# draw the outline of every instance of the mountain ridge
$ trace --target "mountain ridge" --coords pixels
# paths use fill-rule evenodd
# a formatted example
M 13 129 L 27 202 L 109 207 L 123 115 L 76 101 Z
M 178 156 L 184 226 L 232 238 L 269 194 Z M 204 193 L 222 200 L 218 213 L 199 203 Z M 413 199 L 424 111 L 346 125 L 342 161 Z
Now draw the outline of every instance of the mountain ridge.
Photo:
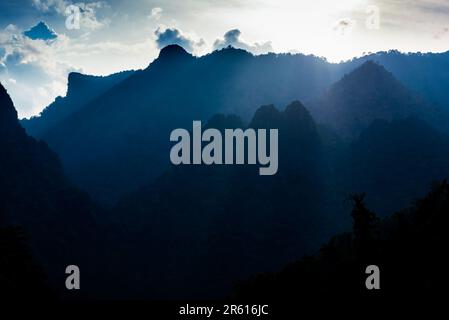
M 364 90 L 369 89 L 377 100 L 373 101 L 368 113 L 364 113 L 363 108 L 355 108 L 354 113 L 342 109 L 352 105 L 350 92 L 339 101 L 340 109 L 333 113 L 327 108 L 314 105 L 316 98 L 325 94 L 327 88 L 341 79 L 340 75 L 348 74 L 357 69 L 359 60 L 337 65 L 332 65 L 317 57 L 301 55 L 281 54 L 270 54 L 254 56 L 244 50 L 226 48 L 201 57 L 194 57 L 178 46 L 174 45 L 161 50 L 160 55 L 146 68 L 135 72 L 82 106 L 77 105 L 77 110 L 36 137 L 44 140 L 60 155 L 68 175 L 78 184 L 103 203 L 113 203 L 126 193 L 137 189 L 160 175 L 169 163 L 164 155 L 168 154 L 167 137 L 174 128 L 189 127 L 193 120 L 208 121 L 215 113 L 235 114 L 247 122 L 259 106 L 268 104 L 285 105 L 295 100 L 305 101 L 315 119 L 320 123 L 331 124 L 336 121 L 341 127 L 351 125 L 356 115 L 363 120 L 357 127 L 347 129 L 342 135 L 355 136 L 376 117 L 391 119 L 396 111 L 402 116 L 411 115 L 406 109 L 429 109 L 418 114 L 441 129 L 440 108 L 423 102 L 395 81 L 389 80 L 402 95 L 383 85 L 384 98 L 377 97 L 371 85 L 366 80 Z M 387 102 L 393 108 L 383 108 L 389 97 L 395 98 L 399 103 Z M 332 105 L 332 98 L 321 105 Z M 363 100 L 363 91 L 359 91 L 359 100 Z M 382 75 L 391 78 L 391 74 L 384 71 Z M 152 163 L 150 169 L 144 163 Z M 433 118 L 427 116 L 435 112 Z M 115 177 L 111 172 L 119 172 Z
M 448 113 L 441 108 L 430 105 L 417 95 L 408 89 L 388 71 L 381 65 L 369 60 L 346 75 L 328 89 L 322 97 L 318 98 L 311 110 L 318 121 L 333 126 L 341 136 L 354 138 L 373 121 L 377 119 L 392 120 L 396 118 L 404 118 L 416 115 L 443 130 L 445 126 L 441 124 L 442 117 L 449 120 Z

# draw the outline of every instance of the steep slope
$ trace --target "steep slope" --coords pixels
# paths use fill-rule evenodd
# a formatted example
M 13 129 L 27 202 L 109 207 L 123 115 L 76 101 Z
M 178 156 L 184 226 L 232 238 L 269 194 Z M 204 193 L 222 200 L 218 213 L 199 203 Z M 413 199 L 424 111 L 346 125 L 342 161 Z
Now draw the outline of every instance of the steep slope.
M 86 194 L 72 187 L 64 175 L 57 156 L 42 142 L 38 142 L 26 135 L 25 130 L 19 125 L 13 104 L 4 87 L 0 83 L 0 222 L 2 226 L 20 225 L 29 239 L 33 252 L 38 258 L 56 289 L 64 288 L 64 273 L 65 267 L 71 264 L 85 264 L 85 270 L 86 280 L 90 278 L 98 266 L 93 258 L 97 255 L 97 251 L 91 244 L 95 243 L 101 247 L 102 238 L 96 238 L 99 229 L 93 219 L 96 208 Z
M 315 104 L 311 110 L 316 120 L 332 126 L 341 136 L 352 138 L 356 136 L 373 121 L 377 119 L 390 120 L 416 116 L 427 121 L 435 126 L 445 128 L 445 120 L 449 120 L 446 113 L 440 108 L 429 105 L 406 89 L 394 76 L 383 67 L 369 60 L 330 87 L 330 88 Z
M 68 77 L 68 87 L 66 97 L 57 97 L 54 102 L 44 109 L 39 116 L 28 119 L 21 120 L 21 125 L 25 128 L 28 134 L 37 138 L 41 138 L 49 130 L 58 123 L 62 121 L 80 109 L 86 104 L 95 98 L 101 95 L 131 75 L 134 71 L 123 71 L 106 77 L 86 75 L 74 72 L 70 73 Z

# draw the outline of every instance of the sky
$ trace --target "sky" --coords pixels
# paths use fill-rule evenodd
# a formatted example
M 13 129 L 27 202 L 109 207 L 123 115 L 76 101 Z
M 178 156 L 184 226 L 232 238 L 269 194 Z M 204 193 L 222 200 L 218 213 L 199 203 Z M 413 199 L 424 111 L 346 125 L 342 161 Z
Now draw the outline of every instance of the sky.
M 367 53 L 394 49 L 406 52 L 443 52 L 449 50 L 449 0 L 208 0 L 136 0 L 130 1 L 108 0 L 98 0 L 80 2 L 68 0 L 0 0 L 0 80 L 12 97 L 21 118 L 37 115 L 59 95 L 64 96 L 67 89 L 67 74 L 73 71 L 97 75 L 105 75 L 124 70 L 145 68 L 157 57 L 160 49 L 169 44 L 177 43 L 196 56 L 200 56 L 230 45 L 258 54 L 270 52 L 281 53 L 285 52 L 313 54 L 334 62 L 350 59 Z

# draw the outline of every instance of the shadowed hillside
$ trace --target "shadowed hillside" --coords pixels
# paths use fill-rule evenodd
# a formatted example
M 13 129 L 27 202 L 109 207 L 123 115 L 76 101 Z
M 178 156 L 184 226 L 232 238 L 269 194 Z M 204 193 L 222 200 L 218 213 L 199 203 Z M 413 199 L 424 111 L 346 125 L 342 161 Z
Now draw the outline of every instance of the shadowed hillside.
M 74 264 L 82 264 L 89 261 L 90 266 L 86 266 L 85 271 L 86 280 L 98 270 L 97 259 L 98 252 L 90 245 L 94 242 L 99 249 L 103 240 L 98 233 L 100 229 L 94 220 L 94 214 L 99 211 L 87 195 L 72 186 L 65 176 L 57 156 L 43 142 L 39 142 L 25 134 L 25 130 L 19 125 L 13 104 L 5 89 L 0 84 L 0 148 L 1 152 L 0 163 L 0 226 L 21 226 L 30 242 L 30 247 L 45 271 L 49 276 L 54 288 L 60 291 L 64 285 L 64 272 L 67 265 Z M 22 252 L 21 245 L 17 243 L 18 253 Z M 15 236 L 10 233 L 10 238 Z
M 372 123 L 351 145 L 340 166 L 344 184 L 341 188 L 348 193 L 363 191 L 367 193 L 368 204 L 381 216 L 402 208 L 418 197 L 426 192 L 426 188 L 434 181 L 441 180 L 449 175 L 449 136 L 441 133 L 423 121 L 415 118 L 400 119 L 389 122 L 379 120 Z
M 312 256 L 306 256 L 277 273 L 260 274 L 238 285 L 234 293 L 234 299 L 253 299 L 257 301 L 289 301 L 301 299 L 340 299 L 386 296 L 395 301 L 398 299 L 435 297 L 445 289 L 444 273 L 448 266 L 447 251 L 444 247 L 448 237 L 445 228 L 448 222 L 449 198 L 449 185 L 445 181 L 434 185 L 430 193 L 411 207 L 400 211 L 388 218 L 381 220 L 365 206 L 363 194 L 354 194 L 351 198 L 353 209 L 351 213 L 353 220 L 353 232 L 335 236 L 321 248 L 320 252 Z M 380 291 L 366 289 L 365 281 L 368 276 L 365 272 L 366 267 L 373 264 L 380 268 Z
M 372 61 L 367 61 L 361 66 L 345 76 L 339 81 L 331 86 L 327 92 L 315 102 L 311 109 L 314 116 L 318 121 L 327 124 L 333 128 L 343 137 L 354 138 L 359 134 L 375 120 L 380 119 L 384 120 L 401 119 L 411 116 L 415 116 L 427 121 L 438 128 L 447 130 L 447 123 L 449 119 L 448 113 L 439 107 L 429 105 L 406 88 L 389 72 L 382 66 Z
M 43 271 L 37 263 L 31 253 L 25 238 L 22 232 L 19 228 L 4 228 L 0 226 L 0 296 L 8 301 L 18 300 L 37 301 L 52 300 L 57 297 L 47 282 L 46 276 Z
M 281 266 L 283 261 L 291 261 L 298 253 L 310 250 L 330 233 L 332 217 L 326 216 L 320 200 L 323 194 L 320 158 L 321 154 L 321 143 L 314 121 L 300 102 L 291 103 L 282 113 L 272 106 L 261 107 L 255 114 L 249 126 L 253 128 L 279 128 L 279 152 L 282 156 L 276 176 L 258 176 L 258 166 L 195 166 L 173 167 L 152 186 L 123 199 L 113 212 L 117 225 L 125 226 L 129 233 L 134 234 L 136 244 L 144 244 L 151 255 L 151 259 L 140 257 L 141 267 L 148 272 L 141 280 L 143 286 L 151 287 L 154 297 L 162 296 L 184 298 L 221 297 L 228 291 L 233 282 L 250 274 L 255 270 L 275 270 Z M 205 127 L 224 128 L 241 127 L 241 122 L 236 116 L 215 116 Z

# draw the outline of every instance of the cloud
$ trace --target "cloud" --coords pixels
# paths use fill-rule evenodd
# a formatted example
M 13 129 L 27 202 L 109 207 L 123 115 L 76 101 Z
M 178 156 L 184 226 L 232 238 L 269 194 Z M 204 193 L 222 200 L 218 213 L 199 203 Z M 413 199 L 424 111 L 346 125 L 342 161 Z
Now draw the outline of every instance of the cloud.
M 65 95 L 67 88 L 67 74 L 73 71 L 104 75 L 128 69 L 136 69 L 146 67 L 149 61 L 157 57 L 158 52 L 155 41 L 149 37 L 142 41 L 125 43 L 106 39 L 102 41 L 87 41 L 83 38 L 70 38 L 63 33 L 58 34 L 57 38 L 51 41 L 47 41 L 39 39 L 33 40 L 24 35 L 24 30 L 20 29 L 14 25 L 10 25 L 4 29 L 0 29 L 0 79 L 10 93 L 21 118 L 36 115 L 59 95 Z M 16 81 L 8 81 L 12 78 Z
M 441 39 L 445 37 L 449 32 L 449 28 L 448 27 L 444 27 L 444 28 L 438 31 L 438 32 L 434 34 L 434 38 L 437 39 Z
M 6 74 L 7 70 L 7 68 L 5 64 L 0 60 L 0 77 L 2 74 Z
M 203 46 L 206 42 L 202 39 L 196 41 L 190 37 L 184 34 L 179 30 L 175 28 L 167 28 L 163 30 L 159 27 L 155 32 L 156 39 L 156 43 L 159 49 L 161 49 L 167 45 L 176 44 L 182 46 L 187 52 L 193 53 L 197 47 Z
M 339 20 L 338 20 L 332 29 L 336 32 L 343 36 L 350 33 L 353 29 L 355 26 L 357 22 L 356 20 L 348 18 L 343 18 Z
M 36 25 L 23 33 L 24 35 L 33 40 L 43 40 L 48 41 L 53 40 L 57 38 L 57 35 L 55 31 L 49 27 L 46 23 L 41 21 Z
M 110 24 L 110 19 L 108 18 L 99 19 L 97 16 L 99 10 L 105 8 L 110 7 L 106 1 L 99 1 L 87 2 L 87 1 L 75 3 L 71 1 L 65 0 L 31 0 L 35 8 L 44 13 L 56 13 L 60 15 L 65 17 L 74 12 L 66 12 L 67 8 L 71 5 L 77 6 L 79 10 L 80 17 L 79 15 L 80 28 L 85 28 L 89 30 L 95 30 L 101 28 Z
M 244 42 L 241 38 L 241 31 L 238 29 L 232 29 L 225 33 L 223 39 L 218 39 L 215 41 L 213 46 L 214 50 L 217 50 L 231 46 L 235 48 L 242 49 L 250 52 L 254 54 L 261 54 L 273 51 L 272 47 L 271 42 L 257 43 L 251 44 Z
M 32 0 L 32 2 L 33 6 L 37 8 L 39 11 L 44 12 L 49 12 L 53 10 L 59 13 L 63 13 L 68 5 L 66 1 L 62 0 Z
M 106 26 L 110 24 L 111 20 L 108 18 L 98 19 L 96 15 L 97 15 L 98 10 L 109 6 L 105 1 L 97 1 L 99 2 L 85 3 L 80 3 L 74 4 L 80 8 L 81 17 L 80 18 L 80 25 L 82 29 L 84 27 L 91 30 L 95 30 Z
M 25 59 L 25 55 L 23 52 L 16 50 L 11 53 L 7 55 L 6 56 L 4 60 L 6 66 L 6 64 L 9 66 L 16 66 L 21 64 Z
M 13 99 L 21 117 L 26 117 L 35 114 L 52 101 L 56 95 L 64 95 L 67 79 L 67 73 L 74 68 L 68 64 L 57 60 L 57 51 L 63 49 L 67 46 L 67 38 L 63 36 L 59 36 L 51 41 L 39 39 L 32 39 L 14 25 L 10 25 L 2 30 L 0 28 L 0 46 L 4 55 L 0 55 L 0 80 L 5 84 Z
M 162 15 L 163 9 L 159 7 L 156 7 L 152 9 L 149 18 L 151 18 L 155 20 L 159 20 L 160 19 Z

